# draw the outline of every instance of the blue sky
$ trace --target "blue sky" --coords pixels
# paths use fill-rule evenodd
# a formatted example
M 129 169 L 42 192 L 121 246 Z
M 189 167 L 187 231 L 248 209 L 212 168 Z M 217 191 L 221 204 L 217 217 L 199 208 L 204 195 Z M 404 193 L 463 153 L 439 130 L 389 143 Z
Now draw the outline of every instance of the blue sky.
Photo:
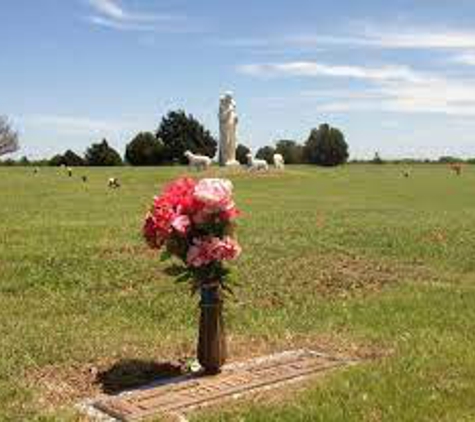
M 234 91 L 240 117 L 239 141 L 255 149 L 282 137 L 304 141 L 312 127 L 326 121 L 344 130 L 353 157 L 370 157 L 378 150 L 383 157 L 459 155 L 475 156 L 475 4 L 472 0 L 333 0 L 242 0 L 236 1 L 200 0 L 4 0 L 2 4 L 0 32 L 1 69 L 0 86 L 0 113 L 10 116 L 21 133 L 22 154 L 40 158 L 71 148 L 81 153 L 92 142 L 104 137 L 122 151 L 126 143 L 139 131 L 156 129 L 162 115 L 171 109 L 182 108 L 198 117 L 216 135 L 218 131 L 217 114 L 219 94 L 227 90 Z

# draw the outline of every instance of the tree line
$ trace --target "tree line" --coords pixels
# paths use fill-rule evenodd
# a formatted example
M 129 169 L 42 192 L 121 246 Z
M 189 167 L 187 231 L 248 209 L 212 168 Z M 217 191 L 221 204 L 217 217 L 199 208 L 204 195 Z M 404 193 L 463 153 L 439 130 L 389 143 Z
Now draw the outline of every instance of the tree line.
M 192 114 L 186 114 L 184 110 L 171 111 L 163 117 L 158 128 L 155 132 L 139 132 L 126 146 L 124 158 L 120 155 L 118 151 L 111 147 L 106 139 L 92 144 L 82 156 L 69 149 L 48 159 L 30 162 L 25 156 L 18 161 L 9 160 L 3 161 L 4 165 L 25 165 L 29 164 L 59 166 L 118 166 L 126 164 L 136 166 L 149 166 L 179 164 L 186 164 L 187 160 L 183 153 L 188 150 L 196 154 L 215 157 L 218 149 L 218 142 L 204 126 Z M 293 140 L 279 140 L 272 146 L 261 147 L 257 152 L 256 157 L 272 163 L 274 154 L 281 154 L 287 164 L 295 164 L 308 163 L 329 166 L 341 164 L 348 160 L 348 146 L 341 131 L 326 124 L 322 124 L 317 128 L 311 130 L 308 139 L 301 144 Z M 247 164 L 247 155 L 251 150 L 245 145 L 239 144 L 236 151 L 238 160 L 243 164 Z
M 126 146 L 124 158 L 118 151 L 111 147 L 106 139 L 92 144 L 82 156 L 69 149 L 48 159 L 30 161 L 26 156 L 16 160 L 8 159 L 0 161 L 0 165 L 71 166 L 118 166 L 126 164 L 136 166 L 151 166 L 181 164 L 187 164 L 184 152 L 188 150 L 198 154 L 215 157 L 218 147 L 218 142 L 204 126 L 192 115 L 182 110 L 172 111 L 163 117 L 156 132 L 139 132 Z M 282 154 L 286 164 L 313 164 L 325 166 L 333 166 L 345 163 L 349 158 L 348 145 L 342 131 L 325 123 L 311 130 L 307 138 L 302 142 L 289 139 L 276 140 L 272 145 L 263 146 L 257 150 L 255 157 L 273 163 L 273 154 Z M 402 164 L 429 163 L 464 163 L 475 164 L 475 158 L 465 159 L 449 156 L 444 156 L 434 160 L 409 158 L 405 159 L 386 159 L 376 152 L 373 158 L 368 160 L 354 159 L 350 163 L 360 163 L 383 164 L 387 163 Z M 5 117 L 0 117 L 0 156 L 3 144 L 5 153 L 17 147 L 18 135 Z M 235 157 L 243 165 L 247 164 L 250 148 L 243 144 L 238 144 Z

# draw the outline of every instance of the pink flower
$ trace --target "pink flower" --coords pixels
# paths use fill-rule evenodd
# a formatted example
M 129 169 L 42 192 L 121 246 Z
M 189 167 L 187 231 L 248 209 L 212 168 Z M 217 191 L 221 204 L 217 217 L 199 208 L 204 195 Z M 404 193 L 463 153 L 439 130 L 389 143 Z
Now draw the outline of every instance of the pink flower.
M 229 237 L 225 237 L 224 239 L 214 244 L 212 250 L 211 254 L 214 260 L 218 261 L 227 260 L 234 260 L 238 258 L 241 253 L 241 248 L 237 241 Z
M 241 248 L 235 240 L 229 237 L 222 239 L 215 237 L 204 240 L 195 240 L 194 244 L 189 248 L 187 256 L 187 264 L 194 267 L 200 267 L 208 264 L 214 261 L 234 260 L 241 254 Z
M 227 208 L 221 211 L 219 216 L 221 220 L 225 221 L 229 221 L 239 216 L 240 214 L 239 210 L 236 208 L 235 204 L 232 200 L 231 202 Z
M 212 211 L 223 211 L 234 206 L 232 199 L 233 186 L 231 181 L 224 179 L 202 179 L 196 186 L 194 190 L 194 197 L 196 199 L 204 204 L 206 209 Z
M 190 226 L 191 222 L 190 218 L 186 215 L 178 215 L 172 220 L 171 225 L 171 226 L 181 234 L 185 234 Z
M 205 249 L 202 241 L 196 240 L 193 245 L 189 249 L 187 255 L 186 261 L 187 265 L 195 267 L 199 267 L 205 265 L 210 262 L 209 258 L 207 257 Z
M 229 236 L 224 238 L 216 237 L 216 233 L 232 233 L 232 221 L 239 213 L 232 198 L 233 186 L 229 180 L 221 179 L 204 179 L 197 183 L 194 179 L 181 178 L 165 187 L 162 194 L 154 199 L 153 207 L 145 219 L 143 230 L 144 238 L 151 247 L 159 249 L 165 245 L 170 253 L 185 261 L 191 267 L 198 267 L 205 266 L 211 263 L 237 259 L 241 252 L 241 248 L 238 243 Z M 177 250 L 176 245 L 180 246 Z

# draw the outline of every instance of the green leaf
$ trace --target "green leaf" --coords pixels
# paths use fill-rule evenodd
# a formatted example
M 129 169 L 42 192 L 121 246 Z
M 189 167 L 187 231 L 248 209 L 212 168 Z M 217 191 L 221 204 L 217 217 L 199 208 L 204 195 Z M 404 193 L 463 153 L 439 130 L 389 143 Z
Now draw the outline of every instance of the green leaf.
M 185 272 L 185 273 L 176 278 L 175 282 L 176 281 L 178 283 L 186 282 L 190 280 L 192 277 L 190 273 L 189 272 Z
M 164 262 L 170 259 L 171 259 L 172 255 L 166 250 L 165 250 L 161 253 L 160 260 L 162 262 Z

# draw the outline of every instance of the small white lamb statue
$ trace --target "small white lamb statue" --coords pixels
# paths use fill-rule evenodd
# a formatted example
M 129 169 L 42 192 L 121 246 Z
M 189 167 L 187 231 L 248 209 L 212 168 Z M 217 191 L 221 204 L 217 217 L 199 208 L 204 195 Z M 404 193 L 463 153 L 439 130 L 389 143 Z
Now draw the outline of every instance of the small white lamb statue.
M 196 155 L 191 152 L 192 151 L 187 151 L 183 154 L 188 160 L 190 169 L 191 168 L 195 168 L 198 170 L 204 170 L 208 169 L 211 165 L 212 163 L 212 159 L 206 156 L 202 155 Z
M 253 158 L 252 153 L 248 153 L 247 156 L 249 166 L 250 170 L 268 170 L 269 168 L 267 161 L 265 160 Z
M 285 168 L 285 164 L 283 156 L 280 154 L 277 153 L 273 155 L 273 159 L 274 165 L 276 169 L 282 170 Z

